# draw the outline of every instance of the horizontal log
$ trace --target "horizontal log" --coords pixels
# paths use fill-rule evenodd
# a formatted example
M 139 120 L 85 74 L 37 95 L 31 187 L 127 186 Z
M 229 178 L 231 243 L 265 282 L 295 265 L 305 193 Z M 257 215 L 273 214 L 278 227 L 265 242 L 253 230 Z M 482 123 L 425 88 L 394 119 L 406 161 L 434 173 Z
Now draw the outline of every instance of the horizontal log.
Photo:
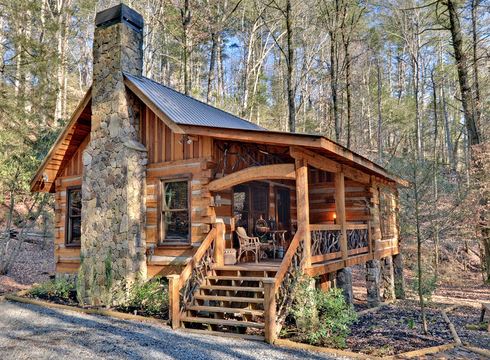
M 294 164 L 277 164 L 273 165 L 268 165 L 252 167 L 241 170 L 225 176 L 222 178 L 212 181 L 208 185 L 208 190 L 214 192 L 232 188 L 234 186 L 243 183 L 256 180 L 277 179 L 284 179 L 295 180 L 296 177 L 295 172 Z

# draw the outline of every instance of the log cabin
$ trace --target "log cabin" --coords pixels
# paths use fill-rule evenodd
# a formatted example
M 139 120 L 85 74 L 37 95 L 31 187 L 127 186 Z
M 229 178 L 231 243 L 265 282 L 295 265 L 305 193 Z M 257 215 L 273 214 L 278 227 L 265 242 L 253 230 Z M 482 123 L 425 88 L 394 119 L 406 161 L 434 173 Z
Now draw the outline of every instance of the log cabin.
M 408 185 L 375 163 L 323 136 L 271 131 L 183 94 L 143 76 L 143 17 L 123 4 L 97 13 L 93 49 L 93 83 L 37 171 L 31 183 L 31 191 L 55 194 L 55 247 L 56 277 L 77 277 L 77 290 L 84 303 L 92 305 L 117 303 L 117 295 L 135 281 L 168 275 L 171 325 L 199 331 L 206 330 L 274 341 L 287 313 L 295 280 L 300 273 L 316 278 L 319 287 L 327 288 L 336 282 L 349 292 L 349 267 L 366 263 L 368 296 L 373 305 L 380 299 L 382 271 L 387 272 L 393 286 L 399 249 L 398 202 L 397 187 Z

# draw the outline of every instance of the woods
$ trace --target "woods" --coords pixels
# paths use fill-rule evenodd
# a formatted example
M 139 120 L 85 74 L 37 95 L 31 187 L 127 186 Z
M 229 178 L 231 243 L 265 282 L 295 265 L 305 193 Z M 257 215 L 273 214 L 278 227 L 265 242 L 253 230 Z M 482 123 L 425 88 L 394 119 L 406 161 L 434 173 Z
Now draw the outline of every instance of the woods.
M 488 187 L 489 46 L 490 4 L 486 1 L 412 1 L 298 0 L 150 0 L 145 2 L 125 1 L 144 15 L 147 22 L 144 35 L 144 75 L 272 130 L 323 134 L 374 161 L 412 182 L 412 187 L 402 191 L 402 245 L 419 257 L 417 262 L 409 260 L 418 273 L 419 296 L 425 296 L 423 285 L 442 271 L 441 261 L 455 261 L 466 269 L 475 253 L 479 255 L 483 281 L 490 280 L 489 192 Z M 17 0 L 0 4 L 0 159 L 3 247 L 8 241 L 11 228 L 29 228 L 33 219 L 41 226 L 47 216 L 33 216 L 44 211 L 44 205 L 50 199 L 38 199 L 28 193 L 28 183 L 35 169 L 91 83 L 93 19 L 96 11 L 115 5 L 116 1 L 44 0 Z

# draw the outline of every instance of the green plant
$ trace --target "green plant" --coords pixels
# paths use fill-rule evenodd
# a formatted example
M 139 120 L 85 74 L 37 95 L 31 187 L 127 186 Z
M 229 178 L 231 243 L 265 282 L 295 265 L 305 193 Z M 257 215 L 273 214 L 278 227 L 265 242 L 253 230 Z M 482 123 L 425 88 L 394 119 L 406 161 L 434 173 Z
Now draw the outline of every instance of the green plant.
M 129 298 L 125 306 L 126 310 L 136 310 L 144 313 L 147 315 L 158 315 L 165 314 L 168 310 L 168 287 L 166 282 L 163 282 L 161 278 L 154 278 L 145 282 L 138 281 L 134 283 L 129 290 Z
M 52 298 L 56 297 L 65 300 L 69 300 L 71 295 L 75 291 L 75 287 L 74 283 L 65 279 L 56 279 L 58 280 L 53 280 L 37 285 L 30 289 L 29 294 L 34 297 L 45 298 Z
M 112 260 L 112 253 L 109 249 L 109 252 L 104 261 L 105 273 L 105 277 L 106 287 L 107 291 L 110 291 L 113 283 L 113 279 Z
M 413 318 L 411 318 L 408 320 L 408 324 L 407 324 L 409 328 L 410 329 L 414 329 L 415 327 L 415 322 Z
M 436 290 L 437 286 L 437 277 L 435 276 L 429 276 L 427 277 L 422 279 L 421 288 L 423 298 L 425 303 L 430 301 L 433 293 Z M 415 277 L 412 284 L 412 288 L 414 292 L 418 292 L 418 277 Z
M 346 303 L 344 296 L 341 289 L 333 288 L 326 292 L 315 288 L 311 286 L 311 279 L 302 276 L 299 280 L 292 309 L 292 314 L 298 325 L 298 319 L 300 320 L 298 330 L 307 342 L 311 344 L 323 346 L 332 346 L 341 348 L 345 348 L 346 344 L 346 339 L 350 332 L 350 327 L 358 317 L 350 304 Z

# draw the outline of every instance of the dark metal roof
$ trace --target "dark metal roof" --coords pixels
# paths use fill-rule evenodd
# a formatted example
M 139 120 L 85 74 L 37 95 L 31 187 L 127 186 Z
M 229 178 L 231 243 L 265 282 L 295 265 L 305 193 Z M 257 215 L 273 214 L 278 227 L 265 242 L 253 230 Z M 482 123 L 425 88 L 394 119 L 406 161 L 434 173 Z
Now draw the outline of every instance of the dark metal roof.
M 188 125 L 245 130 L 267 131 L 264 128 L 224 111 L 209 105 L 172 89 L 145 77 L 140 77 L 125 73 L 125 77 L 135 86 L 149 98 L 151 102 L 170 118 L 175 124 Z

